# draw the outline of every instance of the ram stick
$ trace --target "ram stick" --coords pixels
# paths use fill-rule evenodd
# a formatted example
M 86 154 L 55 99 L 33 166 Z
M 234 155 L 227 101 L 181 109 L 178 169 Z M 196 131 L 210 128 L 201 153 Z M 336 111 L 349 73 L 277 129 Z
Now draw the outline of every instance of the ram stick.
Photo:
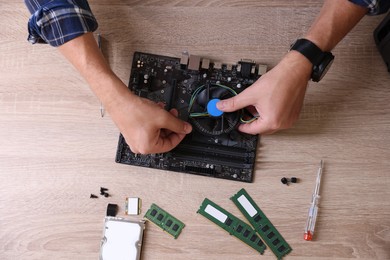
M 225 210 L 213 202 L 206 198 L 202 204 L 197 212 L 228 232 L 229 234 L 234 236 L 257 251 L 261 254 L 263 254 L 266 247 L 263 242 L 252 227 Z
M 284 239 L 274 226 L 260 209 L 259 207 L 253 200 L 245 190 L 246 189 L 241 189 L 238 193 L 234 195 L 231 199 L 240 210 L 261 237 L 276 256 L 280 259 L 287 254 L 292 251 L 292 250 L 288 243 Z
M 167 212 L 156 205 L 154 204 L 153 203 L 146 213 L 144 217 L 171 235 L 176 239 L 180 234 L 182 230 L 185 226 L 185 224 L 176 218 L 171 215 Z

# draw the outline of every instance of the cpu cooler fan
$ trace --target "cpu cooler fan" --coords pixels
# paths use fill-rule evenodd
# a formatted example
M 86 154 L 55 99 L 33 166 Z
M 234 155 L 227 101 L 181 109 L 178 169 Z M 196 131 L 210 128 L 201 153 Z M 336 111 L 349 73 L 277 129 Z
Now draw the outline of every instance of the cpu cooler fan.
M 213 136 L 231 132 L 239 122 L 241 111 L 237 111 L 228 113 L 224 113 L 216 108 L 216 103 L 221 100 L 233 97 L 238 94 L 234 90 L 226 86 L 218 84 L 208 83 L 197 88 L 192 95 L 189 106 L 189 115 L 196 129 L 202 133 Z

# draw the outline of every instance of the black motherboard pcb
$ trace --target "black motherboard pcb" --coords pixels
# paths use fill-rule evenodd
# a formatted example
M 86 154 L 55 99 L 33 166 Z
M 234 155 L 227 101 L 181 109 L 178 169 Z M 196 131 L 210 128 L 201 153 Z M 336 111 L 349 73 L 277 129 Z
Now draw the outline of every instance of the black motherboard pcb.
M 216 108 L 215 104 L 220 100 L 233 97 L 252 84 L 266 71 L 266 67 L 247 60 L 240 61 L 236 64 L 223 64 L 219 62 L 213 62 L 208 59 L 184 53 L 181 58 L 163 56 L 145 53 L 135 52 L 131 72 L 128 88 L 137 95 L 158 102 L 164 102 L 166 110 L 177 109 L 179 113 L 179 118 L 192 124 L 194 130 L 175 148 L 169 152 L 165 153 L 142 155 L 132 153 L 124 138 L 120 134 L 116 157 L 116 162 L 131 165 L 180 172 L 247 182 L 252 182 L 258 136 L 241 133 L 237 129 L 239 124 L 250 122 L 255 119 L 245 110 L 241 110 L 229 113 L 224 113 Z

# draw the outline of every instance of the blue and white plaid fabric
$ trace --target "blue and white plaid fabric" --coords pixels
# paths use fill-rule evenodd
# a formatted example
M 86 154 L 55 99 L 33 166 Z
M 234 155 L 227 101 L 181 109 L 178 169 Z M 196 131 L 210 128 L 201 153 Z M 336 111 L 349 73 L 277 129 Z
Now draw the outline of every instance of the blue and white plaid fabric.
M 368 8 L 369 11 L 368 12 L 369 15 L 375 15 L 382 14 L 388 11 L 390 7 L 390 0 L 349 0 L 352 2 L 358 5 Z
M 53 46 L 59 46 L 87 32 L 92 32 L 96 30 L 98 26 L 98 24 L 88 4 L 87 0 L 25 0 L 25 3 L 32 15 L 28 23 L 28 30 L 29 32 L 28 41 L 32 43 L 47 43 Z M 350 0 L 351 2 L 368 8 L 368 14 L 373 15 L 385 13 L 389 10 L 390 4 L 390 0 Z
M 96 30 L 98 26 L 97 22 L 86 0 L 25 0 L 25 3 L 32 15 L 28 23 L 28 30 L 29 32 L 28 41 L 32 43 L 47 43 L 53 46 L 59 46 L 87 32 L 92 32 Z

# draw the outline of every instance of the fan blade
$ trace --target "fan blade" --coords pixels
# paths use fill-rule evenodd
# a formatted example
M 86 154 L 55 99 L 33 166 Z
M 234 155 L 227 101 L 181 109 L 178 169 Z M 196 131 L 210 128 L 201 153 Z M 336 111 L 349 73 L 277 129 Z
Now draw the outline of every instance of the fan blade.
M 231 97 L 233 96 L 227 89 L 220 87 L 213 87 L 210 91 L 210 99 L 214 99 L 217 98 L 219 99 Z
M 209 100 L 209 88 L 206 88 L 200 92 L 197 96 L 196 99 L 196 103 L 204 107 L 206 107 Z
M 221 118 L 215 118 L 214 120 L 214 124 L 211 129 L 211 130 L 213 133 L 214 134 L 219 134 L 223 131 L 224 127 L 224 121 L 223 117 L 219 117 Z
M 209 132 L 215 131 L 214 130 L 214 129 L 216 122 L 214 118 L 200 118 L 202 119 L 198 121 L 200 122 L 203 127 L 203 128 Z
M 222 133 L 224 130 L 224 126 L 225 122 L 224 118 L 225 118 L 222 114 L 221 119 L 221 129 L 220 129 Z
M 230 129 L 235 127 L 239 120 L 239 113 L 235 112 L 231 113 L 226 113 L 222 116 L 225 118 L 225 122 L 224 129 Z
M 206 110 L 206 106 L 204 106 L 195 102 L 192 107 L 191 111 L 197 113 L 201 113 L 206 112 L 207 108 Z

